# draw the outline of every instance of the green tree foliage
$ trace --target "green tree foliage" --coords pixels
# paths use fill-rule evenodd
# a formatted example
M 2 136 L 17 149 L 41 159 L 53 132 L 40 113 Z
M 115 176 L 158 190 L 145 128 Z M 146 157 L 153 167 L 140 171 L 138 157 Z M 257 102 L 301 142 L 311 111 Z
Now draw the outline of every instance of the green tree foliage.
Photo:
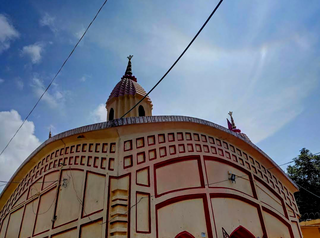
M 320 155 L 315 155 L 305 148 L 300 151 L 300 155 L 294 159 L 294 165 L 288 166 L 287 171 L 288 175 L 293 181 L 297 183 L 301 190 L 295 194 L 296 201 L 298 205 L 302 220 L 319 218 L 320 210 L 320 199 L 314 196 L 305 190 L 302 188 L 304 188 L 320 196 Z

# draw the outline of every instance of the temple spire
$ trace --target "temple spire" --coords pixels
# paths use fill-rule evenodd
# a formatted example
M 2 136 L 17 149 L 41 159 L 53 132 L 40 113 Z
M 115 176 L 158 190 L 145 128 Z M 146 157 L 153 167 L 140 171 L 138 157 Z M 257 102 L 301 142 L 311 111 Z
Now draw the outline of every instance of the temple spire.
M 133 56 L 134 55 L 130 55 L 127 57 L 129 61 L 128 60 L 128 64 L 126 70 L 125 75 L 129 75 L 132 76 L 132 71 L 131 60 Z

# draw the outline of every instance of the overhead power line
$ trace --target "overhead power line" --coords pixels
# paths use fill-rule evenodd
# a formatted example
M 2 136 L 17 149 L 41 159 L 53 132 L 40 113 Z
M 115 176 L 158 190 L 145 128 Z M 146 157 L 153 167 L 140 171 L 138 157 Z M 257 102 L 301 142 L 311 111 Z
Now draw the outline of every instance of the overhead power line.
M 31 110 L 17 130 L 14 134 L 1 152 L 0 155 L 1 156 L 7 148 L 11 142 L 15 137 L 22 127 L 26 121 L 28 119 L 35 109 L 45 94 L 49 89 L 67 62 L 72 55 L 79 44 L 84 37 L 91 26 L 96 19 L 100 12 L 104 6 L 106 4 L 107 0 L 105 0 L 97 12 L 92 20 L 89 24 L 84 32 L 69 54 L 68 56 L 63 63 L 45 90 L 41 95 Z
M 210 20 L 211 18 L 219 7 L 223 0 L 220 0 L 218 4 L 217 4 L 215 8 L 209 16 L 205 22 L 197 33 L 193 38 L 191 41 L 184 50 L 173 64 L 168 70 L 162 77 L 148 92 L 143 98 L 139 101 L 129 110 L 120 118 L 122 118 L 124 117 L 140 104 L 150 93 L 154 90 L 169 73 L 174 67 L 186 52 L 193 43 L 204 28 Z

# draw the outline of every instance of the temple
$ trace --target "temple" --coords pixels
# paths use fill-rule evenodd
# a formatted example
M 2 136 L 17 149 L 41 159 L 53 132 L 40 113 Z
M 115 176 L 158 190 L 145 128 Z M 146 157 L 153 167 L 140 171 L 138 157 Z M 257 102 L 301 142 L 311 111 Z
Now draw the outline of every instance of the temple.
M 299 222 L 300 216 L 294 196 L 298 188 L 270 157 L 250 141 L 248 137 L 237 128 L 231 113 L 227 128 L 205 120 L 182 116 L 152 116 L 153 103 L 132 73 L 132 56 L 129 56 L 125 73 L 111 93 L 106 103 L 107 117 L 105 122 L 84 126 L 51 136 L 24 161 L 14 174 L 0 195 L 0 238 L 79 238 L 89 237 L 102 238 L 107 237 L 114 238 L 140 237 L 147 238 L 270 238 L 302 238 Z M 138 101 L 142 101 L 139 105 L 126 114 Z

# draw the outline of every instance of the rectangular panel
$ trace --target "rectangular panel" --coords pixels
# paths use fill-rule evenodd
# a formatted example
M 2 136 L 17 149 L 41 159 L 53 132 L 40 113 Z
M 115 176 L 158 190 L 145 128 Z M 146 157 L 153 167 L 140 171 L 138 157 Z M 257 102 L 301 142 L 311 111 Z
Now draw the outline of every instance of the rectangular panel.
M 54 228 L 73 221 L 78 219 L 79 214 L 81 206 L 81 202 L 83 198 L 82 192 L 83 182 L 83 171 L 75 170 L 63 170 L 61 178 L 61 184 L 59 192 L 57 204 L 56 213 L 57 218 L 54 224 Z
M 88 224 L 82 226 L 81 229 L 80 238 L 92 238 L 90 237 L 98 238 L 102 238 L 103 236 L 102 234 L 103 232 L 102 220 L 98 220 L 98 221 L 91 222 Z
M 18 237 L 19 233 L 19 231 L 23 214 L 23 207 L 21 208 L 10 215 L 9 223 L 8 226 L 7 231 L 6 238 L 11 238 Z
M 48 187 L 54 183 L 57 183 L 59 179 L 59 172 L 57 171 L 55 172 L 50 173 L 46 175 L 45 175 L 44 179 L 43 188 L 44 189 Z
M 274 209 L 283 215 L 285 214 L 284 211 L 281 200 L 271 191 L 265 186 L 261 183 L 257 181 L 256 182 L 257 194 L 260 201 L 261 201 L 265 204 Z
M 261 226 L 261 223 L 257 207 L 250 204 L 244 201 L 235 198 L 217 197 L 212 197 L 211 201 L 213 209 L 213 214 L 215 219 L 216 227 L 218 233 L 218 237 L 221 238 L 223 237 L 221 232 L 223 227 L 229 235 L 237 228 L 241 225 L 251 232 L 255 237 L 263 237 L 263 230 Z
M 291 221 L 293 233 L 294 233 L 294 237 L 297 238 L 302 238 L 299 224 L 297 224 L 299 223 L 295 221 Z M 318 232 L 319 233 L 320 233 L 319 229 Z
M 287 226 L 280 220 L 276 217 L 267 212 L 263 211 L 263 216 L 267 231 L 269 237 L 276 237 L 287 238 L 291 238 L 289 230 Z
M 233 189 L 247 194 L 251 196 L 253 196 L 252 187 L 251 188 L 250 178 L 247 174 L 240 170 L 228 164 L 213 160 L 207 159 L 205 159 L 206 171 L 208 182 L 209 187 L 219 187 Z M 236 181 L 237 182 L 233 183 L 227 179 L 230 177 L 229 173 L 235 174 L 237 177 L 236 176 Z
M 20 238 L 24 238 L 31 237 L 34 225 L 36 215 L 36 211 L 38 206 L 38 199 L 36 199 L 31 202 L 27 204 L 25 209 L 24 216 L 23 220 L 20 234 Z
M 52 189 L 40 197 L 40 199 L 37 212 L 36 222 L 34 234 L 38 234 L 47 231 L 51 228 L 52 223 L 51 221 L 53 217 L 54 206 L 56 195 L 56 189 Z
M 202 198 L 196 198 L 187 200 L 177 201 L 171 204 L 165 205 L 157 210 L 157 216 L 158 238 L 171 237 L 176 237 L 180 232 L 186 231 L 195 237 L 200 238 L 202 231 L 205 235 L 205 237 L 212 237 L 208 234 L 207 219 L 206 221 L 205 209 L 208 209 L 204 205 Z
M 137 202 L 136 211 L 136 229 L 137 233 L 150 233 L 150 194 L 146 193 L 137 192 L 136 197 L 136 204 Z
M 52 238 L 77 238 L 78 236 L 78 234 L 77 229 L 73 229 L 63 232 L 57 234 L 52 236 Z
M 6 233 L 7 226 L 9 217 L 9 215 L 7 215 L 7 216 L 3 221 L 3 225 L 2 223 L 0 234 L 0 238 L 4 238 Z
M 203 183 L 202 174 L 199 164 L 199 159 L 185 159 L 183 160 L 176 160 L 163 163 L 155 165 L 156 181 L 156 194 L 157 196 L 165 194 L 171 192 L 186 189 L 203 187 Z
M 14 206 L 17 206 L 23 202 L 27 199 L 28 192 L 27 191 L 23 193 L 20 197 L 15 203 Z
M 86 185 L 85 189 L 84 206 L 82 213 L 82 216 L 87 216 L 99 211 L 103 209 L 104 200 L 105 188 L 105 176 L 103 175 L 87 172 Z
M 43 182 L 42 178 L 40 179 L 39 179 L 35 182 L 33 184 L 29 189 L 29 191 L 28 198 L 29 198 L 41 192 L 42 184 L 42 180 Z

